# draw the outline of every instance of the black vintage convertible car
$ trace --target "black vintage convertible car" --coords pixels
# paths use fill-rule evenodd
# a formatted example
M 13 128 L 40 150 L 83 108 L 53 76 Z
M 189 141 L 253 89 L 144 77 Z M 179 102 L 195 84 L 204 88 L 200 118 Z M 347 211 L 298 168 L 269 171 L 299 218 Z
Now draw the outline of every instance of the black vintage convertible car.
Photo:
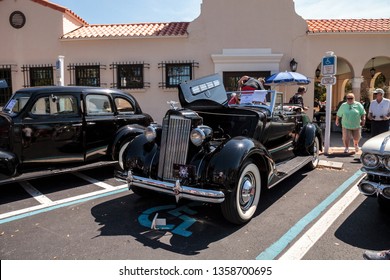
M 176 108 L 175 104 L 167 112 L 161 125 L 153 124 L 146 128 L 144 132 L 130 141 L 125 149 L 120 152 L 123 156 L 123 170 L 116 171 L 116 177 L 126 181 L 134 193 L 145 196 L 158 192 L 174 195 L 177 201 L 182 198 L 210 203 L 220 203 L 224 217 L 229 221 L 236 224 L 246 223 L 253 217 L 259 203 L 261 193 L 263 189 L 272 187 L 299 169 L 305 166 L 311 169 L 316 168 L 319 160 L 319 152 L 322 148 L 322 133 L 318 126 L 310 122 L 308 117 L 295 107 L 283 104 L 283 93 L 272 91 L 258 91 L 241 94 L 241 103 L 237 105 L 227 105 L 228 95 L 219 76 L 217 74 L 179 84 L 179 98 L 182 108 Z
M 55 174 L 107 165 L 113 165 L 117 164 L 120 148 L 128 137 L 136 130 L 141 131 L 153 121 L 149 114 L 144 114 L 136 100 L 130 95 L 117 90 L 92 87 L 53 87 L 39 87 L 22 89 L 14 93 L 0 113 L 0 184 L 29 179 Z M 129 128 L 130 123 L 133 127 Z

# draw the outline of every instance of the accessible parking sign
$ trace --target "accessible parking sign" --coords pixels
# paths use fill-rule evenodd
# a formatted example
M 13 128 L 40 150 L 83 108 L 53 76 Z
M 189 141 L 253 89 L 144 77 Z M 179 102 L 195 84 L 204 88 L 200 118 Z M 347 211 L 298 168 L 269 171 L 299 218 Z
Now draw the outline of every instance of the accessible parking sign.
M 336 74 L 337 68 L 337 57 L 332 53 L 334 52 L 328 52 L 326 56 L 323 57 L 322 62 L 322 74 L 325 76 L 331 76 Z

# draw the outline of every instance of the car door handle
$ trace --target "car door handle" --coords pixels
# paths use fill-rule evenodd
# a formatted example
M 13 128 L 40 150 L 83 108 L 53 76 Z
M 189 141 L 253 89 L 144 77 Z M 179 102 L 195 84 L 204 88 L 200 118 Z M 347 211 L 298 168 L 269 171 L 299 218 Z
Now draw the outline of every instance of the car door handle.
M 76 123 L 78 124 L 72 124 L 72 127 L 80 127 L 83 125 L 80 123 Z
M 95 125 L 97 123 L 93 122 L 87 122 L 87 125 Z

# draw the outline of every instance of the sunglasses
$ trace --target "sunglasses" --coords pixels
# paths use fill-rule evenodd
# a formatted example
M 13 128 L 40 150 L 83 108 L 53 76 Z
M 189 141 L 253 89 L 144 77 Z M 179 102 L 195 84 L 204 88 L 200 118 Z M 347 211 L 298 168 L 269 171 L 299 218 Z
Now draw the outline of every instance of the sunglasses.
M 347 99 L 347 100 L 351 100 L 355 98 L 350 97 L 348 98 Z

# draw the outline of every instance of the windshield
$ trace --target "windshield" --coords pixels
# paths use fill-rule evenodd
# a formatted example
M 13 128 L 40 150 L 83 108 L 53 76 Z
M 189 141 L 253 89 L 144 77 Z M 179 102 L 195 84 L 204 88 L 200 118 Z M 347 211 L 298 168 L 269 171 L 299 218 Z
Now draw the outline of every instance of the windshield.
M 272 96 L 274 93 L 274 91 L 260 90 L 255 90 L 253 91 L 242 91 L 230 92 L 226 93 L 228 94 L 229 105 L 248 106 L 255 106 L 257 105 L 269 107 L 271 106 Z
M 14 113 L 16 114 L 22 111 L 23 107 L 24 108 L 28 101 L 30 97 L 30 95 L 26 93 L 17 93 L 16 95 L 15 93 L 3 108 L 3 111 L 7 113 Z

